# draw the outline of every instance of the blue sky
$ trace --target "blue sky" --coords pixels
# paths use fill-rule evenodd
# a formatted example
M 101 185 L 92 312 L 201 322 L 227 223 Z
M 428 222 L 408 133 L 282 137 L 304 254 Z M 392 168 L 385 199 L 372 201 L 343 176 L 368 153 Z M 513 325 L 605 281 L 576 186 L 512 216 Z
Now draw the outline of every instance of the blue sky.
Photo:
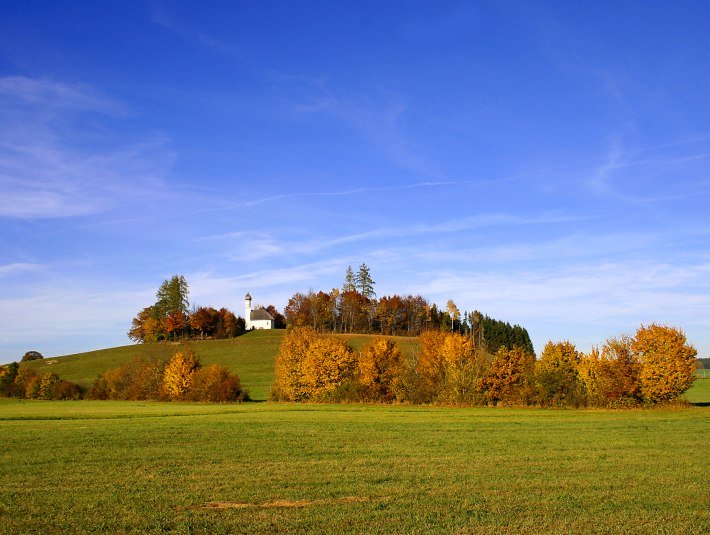
M 0 301 L 0 361 L 13 361 L 32 348 L 50 356 L 128 343 L 125 334 L 136 311 L 152 303 L 159 284 L 174 273 L 186 275 L 194 305 L 226 306 L 241 314 L 246 291 L 259 302 L 283 307 L 294 292 L 340 287 L 347 265 L 370 265 L 378 294 L 419 293 L 441 306 L 453 298 L 461 310 L 476 310 L 527 327 L 538 352 L 547 340 L 570 339 L 582 349 L 652 321 L 681 326 L 703 355 L 710 356 L 710 105 L 710 5 L 706 2 L 145 2 L 23 2 L 0 6 Z

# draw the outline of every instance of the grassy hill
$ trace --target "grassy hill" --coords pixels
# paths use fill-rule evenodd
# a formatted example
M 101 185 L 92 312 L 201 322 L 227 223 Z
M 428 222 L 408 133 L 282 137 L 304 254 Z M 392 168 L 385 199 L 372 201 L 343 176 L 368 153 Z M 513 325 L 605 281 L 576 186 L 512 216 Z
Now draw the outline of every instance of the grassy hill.
M 34 361 L 23 364 L 41 373 L 52 370 L 64 378 L 75 382 L 87 388 L 91 386 L 99 374 L 108 369 L 115 368 L 136 357 L 168 356 L 181 349 L 192 349 L 204 365 L 216 363 L 221 364 L 240 377 L 243 386 L 247 389 L 254 400 L 266 400 L 274 377 L 274 362 L 285 330 L 261 330 L 247 333 L 234 339 L 218 340 L 192 341 L 184 344 L 170 343 L 136 344 Z M 710 378 L 697 380 L 685 396 L 690 402 L 697 403 L 710 404 Z M 338 335 L 357 351 L 361 348 L 375 335 L 354 334 L 352 335 Z M 403 352 L 411 352 L 417 348 L 417 338 L 395 337 Z
M 266 400 L 274 377 L 274 362 L 282 339 L 285 334 L 285 330 L 261 330 L 247 333 L 234 339 L 193 341 L 184 344 L 170 343 L 137 344 L 33 361 L 23 364 L 41 373 L 52 370 L 65 379 L 73 381 L 87 388 L 91 386 L 99 374 L 106 370 L 115 368 L 136 357 L 150 358 L 156 356 L 168 356 L 181 349 L 192 349 L 204 365 L 216 363 L 221 364 L 240 377 L 242 384 L 250 393 L 253 400 Z M 338 335 L 343 337 L 352 348 L 359 349 L 367 343 L 374 335 Z M 410 351 L 416 344 L 416 338 L 398 338 L 402 351 Z

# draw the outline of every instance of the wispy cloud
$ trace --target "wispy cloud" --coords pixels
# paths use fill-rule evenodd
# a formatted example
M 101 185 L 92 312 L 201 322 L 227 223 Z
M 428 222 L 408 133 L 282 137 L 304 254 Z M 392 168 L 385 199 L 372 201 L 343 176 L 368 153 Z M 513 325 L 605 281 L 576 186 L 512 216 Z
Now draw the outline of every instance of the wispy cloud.
M 215 38 L 204 32 L 194 28 L 188 24 L 177 21 L 175 17 L 168 10 L 164 4 L 153 3 L 151 13 L 151 21 L 156 24 L 186 39 L 194 42 L 210 50 L 236 58 L 244 58 L 245 56 L 241 50 L 221 40 Z
M 101 144 L 91 147 L 93 122 L 82 121 L 82 115 L 122 117 L 126 110 L 123 106 L 84 86 L 75 86 L 64 83 L 20 77 L 0 77 L 0 93 L 3 104 L 0 108 L 0 185 L 4 192 L 0 199 L 0 217 L 31 218 L 54 218 L 92 214 L 117 205 L 141 192 L 160 188 L 162 178 L 174 159 L 165 139 L 158 136 L 141 142 L 127 144 L 115 139 L 112 147 L 106 148 L 106 132 L 100 132 Z
M 42 265 L 34 263 L 18 262 L 2 265 L 0 265 L 0 278 L 13 276 L 19 274 L 36 271 L 41 269 L 44 267 Z

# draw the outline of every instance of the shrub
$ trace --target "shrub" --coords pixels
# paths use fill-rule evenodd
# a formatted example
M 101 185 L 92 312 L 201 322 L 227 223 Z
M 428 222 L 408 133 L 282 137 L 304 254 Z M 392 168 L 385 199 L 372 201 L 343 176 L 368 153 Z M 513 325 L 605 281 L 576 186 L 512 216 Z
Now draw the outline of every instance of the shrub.
M 585 387 L 589 403 L 594 406 L 603 407 L 627 406 L 637 404 L 641 399 L 639 374 L 640 366 L 631 349 L 631 340 L 626 335 L 615 338 L 611 338 L 606 341 L 600 353 L 595 347 L 589 355 L 582 355 L 578 368 L 580 378 Z
M 687 343 L 686 336 L 682 330 L 662 325 L 653 324 L 646 327 L 642 325 L 638 330 L 630 345 L 641 363 L 640 378 L 641 390 L 644 400 L 650 403 L 655 403 L 675 400 L 692 385 L 695 378 L 695 359 L 697 352 L 693 346 Z
M 295 328 L 288 332 L 284 338 L 277 356 L 275 370 L 276 376 L 271 395 L 272 399 L 277 399 L 290 401 L 323 400 L 345 381 L 352 378 L 357 364 L 355 355 L 349 347 L 339 338 L 320 336 L 311 328 Z
M 579 407 L 585 405 L 586 399 L 584 387 L 579 379 L 577 368 L 580 358 L 575 346 L 567 341 L 554 343 L 549 341 L 542 352 L 540 360 L 536 362 L 535 377 L 536 394 L 537 400 L 542 406 L 570 406 Z
M 19 366 L 17 362 L 13 362 L 0 368 L 0 395 L 4 396 L 13 397 L 17 395 L 18 389 L 15 382 L 15 379 L 19 371 Z
M 170 360 L 164 369 L 162 385 L 163 391 L 171 400 L 179 400 L 184 398 L 189 391 L 193 375 L 199 367 L 199 363 L 192 352 L 176 352 Z
M 245 391 L 241 389 L 240 381 L 238 377 L 230 373 L 227 369 L 217 363 L 200 369 L 193 374 L 187 399 L 193 401 L 216 402 L 224 402 L 245 401 L 248 397 Z
M 375 337 L 362 349 L 358 363 L 358 381 L 362 388 L 362 394 L 365 399 L 383 401 L 391 401 L 395 396 L 393 388 L 395 382 L 401 373 L 402 361 L 402 355 L 397 345 L 386 337 Z
M 42 354 L 40 352 L 36 351 L 27 351 L 23 356 L 21 360 L 23 362 L 37 360 L 42 359 L 44 358 Z
M 61 382 L 61 378 L 54 372 L 49 372 L 44 375 L 40 381 L 37 397 L 40 399 L 50 400 L 55 399 L 55 390 Z
M 482 388 L 485 394 L 485 400 L 494 405 L 498 404 L 519 405 L 529 404 L 533 399 L 532 387 L 535 363 L 535 357 L 527 351 L 518 347 L 511 349 L 501 347 L 496 354 L 488 373 L 482 381 Z

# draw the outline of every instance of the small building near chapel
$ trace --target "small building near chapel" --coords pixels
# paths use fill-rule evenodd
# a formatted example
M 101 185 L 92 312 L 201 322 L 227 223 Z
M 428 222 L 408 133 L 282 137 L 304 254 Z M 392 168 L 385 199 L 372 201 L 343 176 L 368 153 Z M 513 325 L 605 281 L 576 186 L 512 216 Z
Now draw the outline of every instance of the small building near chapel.
M 252 309 L 252 297 L 248 292 L 245 297 L 245 327 L 246 331 L 262 329 L 274 329 L 274 319 L 263 307 L 259 307 L 253 310 Z

